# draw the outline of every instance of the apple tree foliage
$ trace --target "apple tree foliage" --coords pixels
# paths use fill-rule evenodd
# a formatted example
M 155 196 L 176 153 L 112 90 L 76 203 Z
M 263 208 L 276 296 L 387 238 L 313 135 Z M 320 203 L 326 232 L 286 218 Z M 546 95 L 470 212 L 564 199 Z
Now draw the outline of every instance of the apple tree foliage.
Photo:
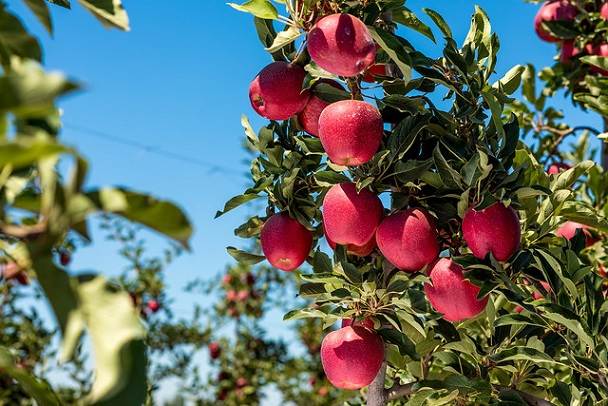
M 83 369 L 82 351 L 89 351 L 87 370 L 75 380 L 82 382 L 85 392 L 75 395 L 79 404 L 131 405 L 144 403 L 148 393 L 147 370 L 149 352 L 145 348 L 146 329 L 134 308 L 131 297 L 119 284 L 110 281 L 97 272 L 75 273 L 68 271 L 69 251 L 76 241 L 91 243 L 90 224 L 98 215 L 115 216 L 150 229 L 186 248 L 192 232 L 188 217 L 174 204 L 137 191 L 119 187 L 93 187 L 86 182 L 89 163 L 75 148 L 61 142 L 61 111 L 56 105 L 57 100 L 79 90 L 80 84 L 59 73 L 46 71 L 43 66 L 43 53 L 39 42 L 4 2 L 0 2 L 0 198 L 3 202 L 0 214 L 0 261 L 3 265 L 3 276 L 12 282 L 2 282 L 3 295 L 0 348 L 0 363 L 3 403 L 17 404 L 28 398 L 41 405 L 73 404 L 74 389 L 54 390 L 45 378 L 46 358 L 54 355 L 77 371 Z M 128 30 L 128 17 L 120 1 L 79 0 L 78 2 L 106 26 Z M 70 0 L 28 0 L 24 2 L 50 34 L 54 31 L 49 7 L 71 8 Z M 56 324 L 48 327 L 36 312 L 17 307 L 16 300 L 28 294 L 49 302 Z M 56 355 L 49 351 L 55 329 L 59 330 L 61 341 Z M 30 279 L 36 287 L 28 291 L 12 281 L 27 284 Z M 82 346 L 82 338 L 86 333 L 90 346 Z
M 578 132 L 562 122 L 559 111 L 548 109 L 545 124 L 550 130 L 535 127 L 532 109 L 544 110 L 545 91 L 539 96 L 532 67 L 516 66 L 506 72 L 495 72 L 500 43 L 485 12 L 476 6 L 466 38 L 454 38 L 446 19 L 431 9 L 423 10 L 435 27 L 429 27 L 401 0 L 321 1 L 317 0 L 287 1 L 254 0 L 230 6 L 253 15 L 257 33 L 270 58 L 300 64 L 307 72 L 305 86 L 326 102 L 363 98 L 377 105 L 386 125 L 381 147 L 370 162 L 357 167 L 341 167 L 327 160 L 320 140 L 303 133 L 295 119 L 272 121 L 256 132 L 245 116 L 242 120 L 248 147 L 256 152 L 251 167 L 251 187 L 227 202 L 220 215 L 250 201 L 264 199 L 267 210 L 252 217 L 234 231 L 237 236 L 258 239 L 265 220 L 276 212 L 287 212 L 314 234 L 315 242 L 306 266 L 292 275 L 300 281 L 299 295 L 312 303 L 286 313 L 286 321 L 319 318 L 327 329 L 343 318 L 370 318 L 386 344 L 385 364 L 370 389 L 363 389 L 348 403 L 427 405 L 456 404 L 560 405 L 602 404 L 608 396 L 608 370 L 607 307 L 600 268 L 603 261 L 603 236 L 608 230 L 605 214 L 605 179 L 602 168 L 589 160 L 585 140 L 568 156 L 572 168 L 548 175 L 546 166 L 559 152 L 553 145 L 561 134 Z M 409 274 L 398 270 L 377 252 L 363 258 L 351 256 L 340 246 L 330 256 L 324 248 L 321 205 L 328 188 L 346 180 L 387 198 L 390 212 L 413 206 L 424 208 L 435 217 L 444 255 L 464 266 L 466 277 L 481 289 L 479 295 L 490 299 L 483 314 L 462 323 L 449 323 L 431 307 L 424 295 L 425 272 Z M 378 47 L 377 62 L 390 64 L 393 70 L 372 85 L 362 84 L 362 77 L 340 78 L 320 69 L 308 56 L 304 34 L 321 16 L 337 12 L 353 14 L 367 25 Z M 498 200 L 517 209 L 522 229 L 521 247 L 508 261 L 500 262 L 490 255 L 481 260 L 473 256 L 463 240 L 461 230 L 462 217 L 469 207 L 485 208 Z M 570 241 L 555 235 L 556 229 L 567 220 L 588 225 L 596 242 L 588 248 L 581 230 Z M 250 264 L 265 260 L 258 252 L 229 247 L 228 252 L 240 262 Z M 408 39 L 421 34 L 436 45 L 431 56 L 417 50 Z M 339 81 L 348 92 L 322 84 L 311 86 L 323 77 Z M 524 102 L 513 99 L 523 80 Z M 589 85 L 602 80 L 592 76 L 585 91 L 597 94 Z

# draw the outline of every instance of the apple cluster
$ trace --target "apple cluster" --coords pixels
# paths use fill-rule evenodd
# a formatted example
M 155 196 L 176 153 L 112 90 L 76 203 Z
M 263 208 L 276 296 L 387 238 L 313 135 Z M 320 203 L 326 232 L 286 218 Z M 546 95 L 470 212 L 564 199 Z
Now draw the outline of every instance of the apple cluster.
M 465 278 L 462 266 L 447 257 L 440 258 L 441 246 L 433 214 L 421 207 L 413 207 L 388 213 L 378 195 L 367 188 L 358 189 L 354 182 L 343 182 L 331 186 L 325 193 L 322 206 L 322 227 L 330 247 L 344 246 L 350 255 L 365 257 L 379 253 L 397 269 L 410 273 L 425 271 L 431 280 L 423 288 L 432 307 L 448 321 L 458 322 L 475 317 L 485 309 L 488 298 L 478 298 L 480 289 Z M 271 120 L 286 120 L 296 117 L 300 127 L 310 135 L 319 138 L 329 161 L 333 164 L 353 168 L 363 165 L 373 158 L 385 135 L 383 118 L 376 106 L 354 98 L 330 103 L 303 89 L 307 71 L 295 63 L 276 61 L 265 67 L 250 84 L 249 95 L 252 106 L 258 114 Z M 374 77 L 388 74 L 385 64 L 376 64 L 377 47 L 366 25 L 360 19 L 348 14 L 332 14 L 319 20 L 308 33 L 307 48 L 311 58 L 319 67 L 336 76 L 374 81 Z M 321 359 L 328 379 L 334 386 L 345 389 L 356 389 L 369 385 L 376 375 L 384 359 L 384 342 L 374 330 L 373 320 L 346 321 L 341 329 L 329 333 L 322 342 Z M 461 225 L 462 237 L 472 254 L 483 260 L 491 254 L 497 261 L 508 261 L 520 247 L 521 230 L 517 212 L 500 201 L 479 209 L 471 206 L 466 212 Z M 269 216 L 260 234 L 262 252 L 271 265 L 284 271 L 293 271 L 304 263 L 309 256 L 314 240 L 313 233 L 286 211 Z M 312 86 L 322 83 L 343 89 L 339 82 L 322 80 Z
M 585 55 L 608 57 L 608 43 L 605 38 L 588 43 L 584 45 L 583 49 L 579 49 L 576 45 L 574 39 L 562 40 L 547 30 L 545 24 L 549 23 L 570 22 L 576 19 L 579 12 L 578 8 L 568 0 L 557 0 L 546 2 L 542 5 L 537 14 L 534 21 L 535 31 L 542 40 L 555 43 L 561 43 L 561 48 L 560 63 L 567 64 L 574 58 Z M 605 20 L 608 20 L 608 2 L 604 2 L 599 11 L 600 17 Z M 608 76 L 608 71 L 595 67 L 591 67 L 592 72 L 600 74 L 604 76 Z

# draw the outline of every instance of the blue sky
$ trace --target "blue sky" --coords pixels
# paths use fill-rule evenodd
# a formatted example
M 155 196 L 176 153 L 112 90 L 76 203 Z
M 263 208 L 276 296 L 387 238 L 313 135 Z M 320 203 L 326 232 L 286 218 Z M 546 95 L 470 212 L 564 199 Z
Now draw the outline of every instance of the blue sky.
M 239 115 L 246 113 L 256 128 L 263 124 L 250 108 L 247 94 L 249 82 L 270 59 L 257 40 L 250 16 L 231 9 L 221 0 L 141 1 L 124 1 L 131 19 L 132 32 L 127 33 L 104 29 L 75 3 L 72 12 L 54 7 L 55 37 L 50 38 L 16 0 L 11 0 L 9 6 L 27 16 L 26 22 L 44 41 L 46 67 L 63 71 L 85 84 L 85 91 L 62 102 L 67 126 L 62 136 L 65 142 L 76 146 L 92 163 L 89 185 L 123 185 L 177 201 L 189 214 L 197 231 L 192 242 L 193 251 L 179 259 L 169 270 L 167 276 L 177 312 L 189 311 L 193 300 L 204 302 L 205 298 L 181 294 L 182 286 L 191 279 L 212 277 L 230 261 L 224 246 L 243 244 L 231 231 L 243 220 L 246 210 L 236 211 L 217 220 L 212 218 L 226 200 L 244 189 L 245 184 L 243 160 L 247 158 L 241 147 L 243 137 Z M 553 45 L 541 42 L 534 33 L 532 23 L 536 7 L 519 0 L 485 0 L 476 2 L 463 0 L 410 0 L 407 5 L 417 13 L 424 7 L 431 7 L 445 16 L 459 42 L 465 37 L 475 4 L 481 5 L 488 13 L 502 43 L 496 72 L 501 76 L 514 64 L 531 62 L 538 66 L 549 65 L 555 52 Z M 122 264 L 108 243 L 100 243 L 80 253 L 75 259 L 74 268 L 90 268 L 114 274 Z M 128 147 L 88 134 L 83 128 L 95 129 L 109 135 L 188 156 L 227 169 L 219 171 L 158 156 L 141 149 Z M 566 99 L 556 99 L 556 105 L 564 108 L 571 123 L 600 126 L 599 117 L 575 110 Z M 403 35 L 422 51 L 432 56 L 438 56 L 441 48 L 413 31 L 401 31 Z M 270 324 L 273 334 L 285 334 L 278 316 Z

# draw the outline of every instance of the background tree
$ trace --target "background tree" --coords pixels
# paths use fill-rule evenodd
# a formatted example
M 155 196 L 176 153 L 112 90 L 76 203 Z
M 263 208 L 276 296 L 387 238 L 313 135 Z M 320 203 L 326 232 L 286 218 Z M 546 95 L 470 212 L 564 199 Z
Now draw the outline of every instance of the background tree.
M 531 148 L 519 140 L 531 123 L 511 113 L 517 105 L 512 98 L 524 76 L 530 103 L 535 76 L 518 65 L 501 77 L 493 78 L 500 43 L 482 9 L 476 8 L 468 35 L 459 47 L 445 19 L 432 10 L 424 9 L 445 40 L 437 58 L 424 55 L 402 36 L 400 27 L 413 29 L 435 41 L 435 33 L 400 1 L 312 1 L 285 2 L 284 16 L 270 0 L 230 4 L 238 10 L 254 14 L 257 33 L 273 60 L 250 84 L 252 108 L 272 122 L 256 133 L 243 118 L 248 145 L 258 152 L 251 165 L 251 187 L 228 202 L 223 212 L 266 195 L 267 213 L 251 218 L 236 230 L 238 236 L 260 238 L 264 255 L 228 248 L 230 255 L 249 263 L 267 258 L 274 267 L 290 272 L 307 261 L 313 272 L 296 271 L 293 276 L 301 280 L 300 295 L 312 299 L 312 304 L 288 313 L 285 319 L 320 318 L 326 328 L 345 318 L 355 323 L 326 335 L 320 354 L 324 369 L 334 386 L 359 393 L 366 404 L 588 404 L 606 399 L 606 317 L 601 275 L 589 252 L 602 244 L 602 234 L 608 230 L 603 209 L 589 201 L 604 188 L 596 175 L 602 171 L 591 162 L 572 159 L 573 168 L 549 173 L 539 159 L 551 154 L 551 144 L 541 143 Z M 336 248 L 331 259 L 319 243 L 325 234 Z M 568 221 L 584 224 L 565 233 L 562 226 Z M 277 34 L 274 21 L 282 25 Z

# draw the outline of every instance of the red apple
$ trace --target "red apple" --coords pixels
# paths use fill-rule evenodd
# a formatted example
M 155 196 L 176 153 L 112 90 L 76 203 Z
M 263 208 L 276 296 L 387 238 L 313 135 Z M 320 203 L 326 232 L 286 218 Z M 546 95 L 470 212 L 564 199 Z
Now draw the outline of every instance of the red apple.
M 304 130 L 315 137 L 319 137 L 319 118 L 322 112 L 330 103 L 312 94 L 303 110 L 298 115 L 298 122 Z M 323 79 L 316 83 L 325 83 L 339 89 L 344 89 L 336 82 L 331 80 Z
M 152 299 L 148 301 L 146 306 L 149 311 L 153 313 L 159 312 L 157 311 L 160 310 L 160 304 L 157 300 L 153 299 Z
M 382 117 L 377 108 L 366 102 L 355 100 L 344 100 L 329 105 L 322 112 L 319 118 L 319 137 L 326 153 L 331 161 L 336 164 L 348 166 L 357 166 L 368 162 L 378 150 L 383 136 L 383 124 Z
M 603 43 L 601 44 L 587 44 L 585 49 L 588 54 L 593 56 L 608 57 L 608 43 Z M 591 65 L 590 69 L 592 72 L 600 74 L 604 76 L 608 76 L 608 71 Z
M 60 253 L 60 264 L 63 266 L 67 266 L 70 264 L 71 260 L 71 256 L 69 252 L 64 250 L 63 249 Z
M 221 348 L 218 342 L 212 342 L 208 345 L 209 355 L 210 353 L 210 358 L 215 360 L 216 359 L 221 355 Z
M 576 7 L 566 0 L 560 0 L 556 1 L 549 1 L 544 3 L 539 10 L 534 20 L 534 27 L 536 32 L 540 38 L 548 42 L 557 42 L 561 41 L 560 39 L 555 37 L 545 29 L 542 25 L 543 22 L 563 21 L 569 21 L 574 19 L 578 13 Z
M 603 264 L 599 264 L 598 267 L 598 272 L 600 276 L 604 278 L 608 277 L 608 272 L 607 272 L 605 267 Z
M 250 272 L 248 272 L 245 276 L 245 283 L 250 286 L 254 285 L 255 283 L 255 279 L 254 275 Z
M 288 213 L 284 212 L 272 216 L 266 221 L 261 232 L 261 245 L 264 254 L 272 266 L 285 271 L 292 271 L 304 263 L 311 249 L 313 237 L 311 232 L 303 226 L 296 220 L 290 217 Z
M 326 397 L 328 395 L 329 391 L 327 387 L 320 387 L 318 391 L 318 395 L 321 397 Z
M 547 173 L 551 175 L 554 174 L 558 174 L 563 171 L 570 169 L 571 167 L 570 165 L 563 163 L 554 163 L 548 168 Z
M 273 120 L 286 120 L 304 109 L 309 97 L 309 91 L 302 91 L 303 83 L 306 73 L 301 66 L 280 61 L 271 63 L 263 69 L 250 84 L 249 95 L 252 106 L 257 113 L 266 118 Z
M 362 320 L 358 320 L 353 318 L 348 318 L 346 319 L 342 319 L 341 326 L 342 328 L 350 326 L 360 326 L 373 330 L 374 328 L 374 321 L 368 318 Z
M 226 298 L 229 302 L 233 302 L 236 301 L 237 297 L 237 292 L 234 290 L 228 290 L 226 293 Z
M 222 279 L 222 283 L 225 285 L 230 285 L 232 281 L 232 276 L 228 274 L 225 274 Z
M 605 2 L 601 8 L 600 13 L 601 17 L 607 20 L 608 20 L 608 2 Z
M 574 46 L 574 41 L 570 40 L 567 40 L 562 43 L 562 46 L 560 56 L 560 63 L 567 64 L 575 57 L 580 53 L 580 50 Z
M 334 14 L 325 17 L 318 21 L 308 34 L 307 39 L 308 52 L 315 63 L 327 71 L 336 75 L 352 77 L 357 75 L 374 63 L 376 54 L 376 46 L 366 26 L 362 21 L 350 14 Z
M 249 291 L 247 290 L 240 290 L 237 295 L 237 299 L 240 301 L 246 301 L 250 296 Z
M 387 68 L 387 64 L 374 64 L 367 69 L 362 78 L 362 82 L 372 83 L 376 81 L 378 77 L 388 76 Z
M 355 183 L 345 182 L 331 187 L 324 198 L 322 211 L 324 228 L 329 239 L 337 244 L 348 246 L 352 244 L 361 247 L 368 243 L 374 236 L 383 215 L 383 208 L 380 199 L 373 193 L 367 189 L 363 189 L 357 194 Z
M 369 242 L 361 246 L 353 245 L 355 244 L 350 244 L 346 246 L 347 252 L 349 254 L 360 257 L 365 257 L 371 254 L 375 249 L 377 245 L 376 244 L 375 235 L 369 241 Z M 325 234 L 325 236 L 329 246 L 334 250 L 335 250 L 338 245 L 334 242 Z
M 434 265 L 429 273 L 432 284 L 425 284 L 424 289 L 425 293 L 433 308 L 438 312 L 443 314 L 443 318 L 451 322 L 457 322 L 472 318 L 483 312 L 488 301 L 487 296 L 481 300 L 476 299 L 480 289 L 464 278 L 462 267 L 448 258 L 441 258 Z
M 521 237 L 521 230 L 517 213 L 512 207 L 505 207 L 500 201 L 482 210 L 477 210 L 471 207 L 465 214 L 462 225 L 463 237 L 475 257 L 483 260 L 489 252 L 499 261 L 506 261 L 519 249 Z
M 556 235 L 567 239 L 568 240 L 572 239 L 576 234 L 577 230 L 581 229 L 585 236 L 585 244 L 587 248 L 593 244 L 598 241 L 590 232 L 590 227 L 573 221 L 567 221 L 561 225 L 555 232 Z
M 248 381 L 247 379 L 243 377 L 239 377 L 236 381 L 236 387 L 238 388 L 242 388 L 248 385 Z
M 380 336 L 368 328 L 357 326 L 348 326 L 330 333 L 323 339 L 321 349 L 321 359 L 324 371 L 329 381 L 337 388 L 352 390 L 360 389 L 370 384 L 378 373 L 384 359 L 384 343 Z
M 376 234 L 376 241 L 381 252 L 390 263 L 402 270 L 412 272 L 420 270 L 435 261 L 440 251 L 437 232 L 433 218 L 425 210 L 417 208 L 412 208 L 394 213 L 384 219 L 378 228 Z

